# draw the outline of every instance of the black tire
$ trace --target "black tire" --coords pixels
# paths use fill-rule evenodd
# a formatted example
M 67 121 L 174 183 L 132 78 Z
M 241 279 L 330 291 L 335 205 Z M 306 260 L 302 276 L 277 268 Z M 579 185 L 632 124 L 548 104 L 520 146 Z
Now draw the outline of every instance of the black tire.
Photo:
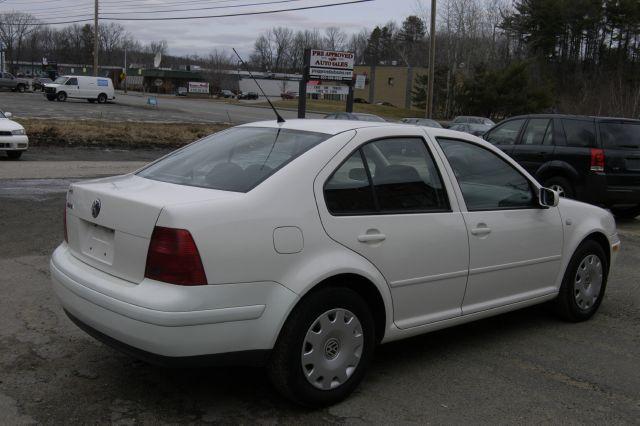
M 107 95 L 103 93 L 102 93 L 97 96 L 97 101 L 99 104 L 103 104 L 107 102 Z
M 576 322 L 585 321 L 591 318 L 597 311 L 601 303 L 604 296 L 607 282 L 608 272 L 608 263 L 603 249 L 600 244 L 593 240 L 586 240 L 580 244 L 574 253 L 565 272 L 559 294 L 555 302 L 555 310 L 565 321 Z M 590 255 L 596 255 L 602 266 L 602 281 L 599 293 L 595 302 L 586 308 L 581 308 L 576 299 L 577 286 L 575 281 L 578 270 L 582 261 Z
M 615 207 L 610 209 L 616 217 L 624 219 L 632 219 L 640 215 L 640 204 L 635 206 L 618 208 Z
M 96 102 L 96 99 L 87 99 L 88 102 L 93 104 L 94 103 Z
M 65 102 L 67 100 L 67 96 L 66 92 L 59 92 L 56 97 L 57 101 L 61 102 Z
M 310 293 L 295 307 L 283 327 L 271 355 L 268 366 L 269 377 L 277 390 L 288 399 L 300 405 L 311 407 L 321 407 L 334 404 L 344 399 L 353 392 L 363 378 L 373 355 L 376 342 L 374 321 L 370 309 L 364 300 L 355 292 L 347 288 L 335 287 L 328 287 Z M 362 325 L 363 342 L 361 356 L 354 371 L 345 382 L 332 389 L 324 390 L 314 387 L 307 379 L 303 371 L 301 355 L 306 334 L 319 317 L 328 311 L 339 308 L 352 312 Z
M 55 95 L 46 95 L 47 100 L 51 101 L 55 101 L 57 99 Z
M 17 91 L 20 93 L 24 93 L 26 89 L 25 85 L 21 84 L 20 83 L 17 87 Z
M 16 160 L 20 159 L 21 155 L 22 155 L 22 151 L 7 151 L 8 158 L 12 160 Z
M 544 187 L 554 189 L 554 190 L 559 189 L 560 196 L 568 198 L 575 198 L 575 191 L 572 184 L 566 178 L 559 176 L 549 178 L 544 181 Z

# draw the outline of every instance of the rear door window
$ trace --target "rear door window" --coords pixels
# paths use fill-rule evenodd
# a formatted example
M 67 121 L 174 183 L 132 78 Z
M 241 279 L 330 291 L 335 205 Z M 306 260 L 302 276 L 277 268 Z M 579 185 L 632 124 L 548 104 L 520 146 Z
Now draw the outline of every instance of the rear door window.
M 592 121 L 568 119 L 562 119 L 561 121 L 564 129 L 567 146 L 576 147 L 596 147 L 595 128 L 595 123 Z
M 640 123 L 627 123 L 601 122 L 599 125 L 603 148 L 608 149 L 640 150 Z
M 523 125 L 526 120 L 524 119 L 515 119 L 500 125 L 492 130 L 489 134 L 485 135 L 485 140 L 486 140 L 494 145 L 513 145 L 516 141 Z
M 540 145 L 544 144 L 547 145 L 551 144 L 552 136 L 552 127 L 550 124 L 551 119 L 531 119 L 528 123 L 520 143 L 523 145 Z

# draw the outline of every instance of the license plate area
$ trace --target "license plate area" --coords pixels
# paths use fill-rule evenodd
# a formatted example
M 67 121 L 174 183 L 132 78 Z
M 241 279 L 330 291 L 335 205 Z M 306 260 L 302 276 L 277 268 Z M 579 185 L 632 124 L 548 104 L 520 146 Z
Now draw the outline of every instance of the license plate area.
M 85 236 L 82 242 L 81 251 L 86 256 L 112 266 L 113 263 L 114 255 L 114 243 L 115 233 L 113 229 L 108 228 L 87 222 L 86 221 L 85 226 L 86 231 Z

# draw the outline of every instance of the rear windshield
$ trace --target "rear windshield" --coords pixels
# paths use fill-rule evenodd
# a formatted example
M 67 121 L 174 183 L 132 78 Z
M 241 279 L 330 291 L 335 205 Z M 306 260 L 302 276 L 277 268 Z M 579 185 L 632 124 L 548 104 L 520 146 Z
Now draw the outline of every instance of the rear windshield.
M 640 149 L 640 123 L 608 123 L 600 123 L 600 130 L 603 147 L 613 149 Z
M 150 179 L 184 185 L 239 192 L 247 192 L 262 182 L 278 170 L 297 157 L 331 136 L 326 134 L 276 128 L 236 127 L 207 137 L 173 153 L 139 172 L 138 175 Z

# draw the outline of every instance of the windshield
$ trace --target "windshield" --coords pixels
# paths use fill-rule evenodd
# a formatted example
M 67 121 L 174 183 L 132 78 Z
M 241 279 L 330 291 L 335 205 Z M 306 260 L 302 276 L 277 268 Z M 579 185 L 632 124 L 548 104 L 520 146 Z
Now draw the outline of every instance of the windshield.
M 295 158 L 331 136 L 326 134 L 275 128 L 237 127 L 209 136 L 178 151 L 139 172 L 138 175 L 150 179 L 184 185 L 239 192 L 248 192 Z
M 68 77 L 59 77 L 54 80 L 54 83 L 59 84 L 64 84 L 66 82 L 67 78 Z
M 2 111 L 0 111 L 0 119 L 5 118 L 6 118 L 6 117 Z
M 640 123 L 613 123 L 601 122 L 599 126 L 603 145 L 604 148 L 623 149 L 640 149 Z

